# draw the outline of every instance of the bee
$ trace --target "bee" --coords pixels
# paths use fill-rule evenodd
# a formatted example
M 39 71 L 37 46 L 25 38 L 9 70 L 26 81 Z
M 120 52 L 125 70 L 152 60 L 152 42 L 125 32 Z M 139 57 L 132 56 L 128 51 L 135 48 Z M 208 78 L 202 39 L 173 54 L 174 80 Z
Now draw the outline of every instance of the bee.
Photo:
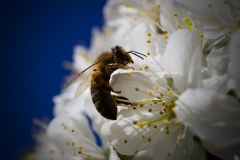
M 126 69 L 133 68 L 127 65 L 134 62 L 129 54 L 130 53 L 142 59 L 144 59 L 140 55 L 147 57 L 143 54 L 135 51 L 126 52 L 123 48 L 119 46 L 114 46 L 116 47 L 111 48 L 111 52 L 104 52 L 95 60 L 94 64 L 85 69 L 69 82 L 64 86 L 63 90 L 74 84 L 80 83 L 75 93 L 75 99 L 79 96 L 90 86 L 92 100 L 98 112 L 104 117 L 111 120 L 116 120 L 117 116 L 117 104 L 131 104 L 130 102 L 126 102 L 127 98 L 120 96 L 112 95 L 111 92 L 117 93 L 121 93 L 121 91 L 117 91 L 113 90 L 109 84 L 110 77 L 112 73 L 118 69 Z

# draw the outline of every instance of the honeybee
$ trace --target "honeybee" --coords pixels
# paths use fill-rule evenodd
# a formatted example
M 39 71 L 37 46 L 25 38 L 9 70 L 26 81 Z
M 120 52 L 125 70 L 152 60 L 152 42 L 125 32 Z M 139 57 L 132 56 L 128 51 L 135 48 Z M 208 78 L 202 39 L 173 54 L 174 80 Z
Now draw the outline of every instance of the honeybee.
M 117 104 L 131 104 L 130 102 L 126 102 L 127 98 L 120 96 L 112 95 L 111 92 L 118 93 L 122 92 L 113 90 L 109 84 L 110 77 L 113 72 L 118 69 L 124 69 L 133 68 L 127 65 L 134 62 L 129 54 L 130 53 L 138 57 L 144 59 L 140 55 L 147 57 L 145 55 L 135 51 L 126 52 L 123 48 L 119 46 L 114 46 L 116 47 L 111 48 L 111 52 L 104 52 L 95 60 L 94 64 L 90 66 L 84 70 L 80 73 L 68 83 L 64 86 L 63 90 L 67 88 L 73 84 L 80 83 L 75 93 L 75 99 L 79 96 L 90 86 L 92 100 L 98 112 L 104 117 L 111 120 L 116 120 L 117 116 Z

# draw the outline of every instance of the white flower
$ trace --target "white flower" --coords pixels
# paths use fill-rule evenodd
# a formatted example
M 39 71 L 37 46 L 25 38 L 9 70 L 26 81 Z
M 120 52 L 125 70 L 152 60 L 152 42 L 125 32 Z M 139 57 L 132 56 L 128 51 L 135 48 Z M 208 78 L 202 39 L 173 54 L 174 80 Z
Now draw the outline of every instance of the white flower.
M 128 71 L 120 70 L 113 73 L 111 81 L 111 86 L 117 90 L 121 90 L 121 95 L 128 98 L 134 106 L 126 110 L 120 110 L 117 121 L 110 121 L 104 124 L 101 131 L 104 136 L 107 136 L 113 146 L 119 153 L 129 155 L 135 154 L 141 151 L 149 148 L 153 148 L 153 153 L 154 159 L 158 159 L 160 156 L 163 159 L 188 159 L 191 154 L 193 146 L 193 135 L 184 125 L 180 124 L 173 111 L 176 101 L 180 94 L 188 88 L 197 88 L 202 86 L 201 72 L 202 66 L 201 58 L 202 54 L 199 40 L 195 34 L 186 30 L 182 30 L 172 34 L 170 38 L 165 52 L 160 63 L 165 71 L 159 72 Z M 171 82 L 170 76 L 173 80 L 174 85 L 169 85 Z
M 96 125 L 94 119 L 91 118 L 88 114 L 83 112 L 84 113 L 76 114 L 71 114 L 71 116 L 63 115 L 58 116 L 53 119 L 49 125 L 47 132 L 47 133 L 49 137 L 60 149 L 65 151 L 66 152 L 72 153 L 76 156 L 82 156 L 90 158 L 103 159 L 108 159 L 109 153 L 109 147 L 106 142 L 108 142 L 106 140 L 99 135 L 99 130 L 100 125 Z
M 74 157 L 74 153 L 68 152 L 67 152 L 64 150 L 63 150 L 58 146 L 48 137 L 46 133 L 46 129 L 48 125 L 46 122 L 35 119 L 34 120 L 34 124 L 40 127 L 39 131 L 33 133 L 33 138 L 35 139 L 36 143 L 36 148 L 35 148 L 33 153 L 28 154 L 25 158 L 27 159 L 36 160 L 50 160 L 48 159 L 57 160 L 64 160 L 68 159 L 77 160 L 83 160 L 83 158 L 75 156 Z
M 231 63 L 231 65 L 229 69 L 229 74 L 233 77 L 237 84 L 236 88 L 236 92 L 239 99 L 240 97 L 240 74 L 239 76 L 240 70 L 240 62 L 239 64 L 240 56 L 240 31 L 237 31 L 233 36 L 231 42 L 230 40 L 229 51 L 229 56 Z
M 209 39 L 214 39 L 232 31 L 236 30 L 239 26 L 240 19 L 240 2 L 237 0 L 200 0 L 202 1 L 196 0 L 173 0 L 173 3 L 180 9 L 188 14 L 189 16 L 198 27 L 205 37 Z
M 233 97 L 223 94 L 219 94 L 215 91 L 207 89 L 194 89 L 192 90 L 188 90 L 181 95 L 176 103 L 177 105 L 175 111 L 178 118 L 183 123 L 201 138 L 201 140 L 205 148 L 213 154 L 218 156 L 224 159 L 234 159 L 234 157 L 240 158 L 240 102 Z

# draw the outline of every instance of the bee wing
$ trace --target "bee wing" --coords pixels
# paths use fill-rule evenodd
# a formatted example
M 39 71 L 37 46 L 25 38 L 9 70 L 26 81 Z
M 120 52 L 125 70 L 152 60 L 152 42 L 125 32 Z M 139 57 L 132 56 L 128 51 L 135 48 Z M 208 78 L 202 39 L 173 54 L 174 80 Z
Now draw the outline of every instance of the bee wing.
M 94 66 L 100 62 L 102 61 L 99 61 L 95 63 L 84 70 L 75 77 L 64 86 L 63 89 L 64 90 L 73 84 L 75 84 L 80 83 L 75 93 L 75 98 L 81 95 L 86 89 L 89 85 L 91 78 L 91 74 L 94 69 L 96 69 L 96 66 Z

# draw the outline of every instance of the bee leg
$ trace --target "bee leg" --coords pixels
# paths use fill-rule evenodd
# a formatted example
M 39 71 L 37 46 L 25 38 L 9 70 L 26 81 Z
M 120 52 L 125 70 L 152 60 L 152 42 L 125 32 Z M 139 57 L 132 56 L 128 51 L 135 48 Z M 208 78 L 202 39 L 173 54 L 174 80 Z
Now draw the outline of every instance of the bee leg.
M 130 105 L 132 106 L 132 103 L 128 100 L 130 99 L 125 98 L 127 97 L 120 96 L 112 95 L 113 98 L 117 104 L 121 104 Z M 130 102 L 127 102 L 125 101 L 129 101 Z M 122 100 L 123 100 L 123 101 L 122 102 Z
M 124 69 L 131 69 L 135 70 L 134 67 L 124 66 Z
M 112 89 L 111 91 L 115 93 L 121 93 L 121 89 L 120 91 L 116 91 Z

